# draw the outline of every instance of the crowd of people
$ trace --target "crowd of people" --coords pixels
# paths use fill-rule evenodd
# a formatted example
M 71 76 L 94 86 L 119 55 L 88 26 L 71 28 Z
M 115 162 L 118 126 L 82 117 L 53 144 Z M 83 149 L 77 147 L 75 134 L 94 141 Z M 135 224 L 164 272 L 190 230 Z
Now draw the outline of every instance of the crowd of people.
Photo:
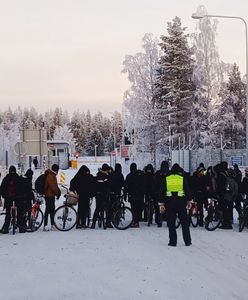
M 169 245 L 175 246 L 177 242 L 175 224 L 176 217 L 180 217 L 185 245 L 191 245 L 191 240 L 186 208 L 191 199 L 195 199 L 198 205 L 199 215 L 198 226 L 204 226 L 204 211 L 207 207 L 209 198 L 213 197 L 218 198 L 220 208 L 223 213 L 222 229 L 232 229 L 234 207 L 240 213 L 243 196 L 248 194 L 248 169 L 245 169 L 245 175 L 243 179 L 238 164 L 229 169 L 226 161 L 206 169 L 201 163 L 192 175 L 184 171 L 178 164 L 174 164 L 170 170 L 168 161 L 163 161 L 159 170 L 155 172 L 154 167 L 150 164 L 146 165 L 143 170 L 137 168 L 136 162 L 131 164 L 129 174 L 124 178 L 121 165 L 117 163 L 114 169 L 107 164 L 103 164 L 95 176 L 91 175 L 89 168 L 84 165 L 80 168 L 70 183 L 70 190 L 76 191 L 79 196 L 78 203 L 78 215 L 76 228 L 87 228 L 86 221 L 91 198 L 95 197 L 95 209 L 91 225 L 94 230 L 99 213 L 104 205 L 107 212 L 107 227 L 111 228 L 112 205 L 115 195 L 124 194 L 125 200 L 129 201 L 133 214 L 132 228 L 140 227 L 140 222 L 146 220 L 146 203 L 152 200 L 154 204 L 155 212 L 154 220 L 158 227 L 162 227 L 162 223 L 166 219 L 169 230 Z M 15 167 L 11 166 L 7 175 L 3 178 L 0 189 L 1 196 L 5 199 L 4 204 L 6 211 L 5 222 L 0 232 L 8 234 L 10 219 L 10 208 L 14 200 L 17 207 L 17 223 L 20 232 L 25 232 L 25 224 L 23 217 L 24 210 L 31 206 L 34 199 L 32 176 L 34 172 L 29 168 L 23 177 L 18 175 Z M 59 170 L 59 166 L 55 164 L 45 171 L 44 193 L 46 206 L 44 217 L 44 232 L 54 228 L 55 199 L 60 197 L 61 193 L 56 176 Z M 48 228 L 48 220 L 49 214 L 51 227 Z

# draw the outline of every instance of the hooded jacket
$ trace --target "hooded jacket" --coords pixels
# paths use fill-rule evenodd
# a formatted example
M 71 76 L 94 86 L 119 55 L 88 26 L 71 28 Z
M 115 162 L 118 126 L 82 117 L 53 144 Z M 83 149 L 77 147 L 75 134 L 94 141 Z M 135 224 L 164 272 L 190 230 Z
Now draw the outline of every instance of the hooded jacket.
M 48 198 L 52 198 L 56 196 L 58 198 L 60 197 L 61 193 L 61 192 L 58 186 L 57 182 L 56 173 L 49 169 L 45 171 L 46 180 L 45 181 L 45 197 Z

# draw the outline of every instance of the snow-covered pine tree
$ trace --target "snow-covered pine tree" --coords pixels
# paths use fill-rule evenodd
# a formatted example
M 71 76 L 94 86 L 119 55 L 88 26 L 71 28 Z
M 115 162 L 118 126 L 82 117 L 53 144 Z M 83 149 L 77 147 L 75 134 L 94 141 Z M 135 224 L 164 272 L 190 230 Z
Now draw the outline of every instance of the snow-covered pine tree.
M 194 76 L 194 81 L 196 85 L 196 98 L 194 104 L 194 116 L 192 124 L 195 132 L 194 144 L 198 147 L 215 147 L 219 139 L 219 135 L 216 140 L 216 128 L 218 121 L 217 107 L 220 101 L 219 96 L 219 91 L 225 76 L 230 69 L 230 65 L 223 63 L 220 59 L 216 43 L 217 28 L 218 20 L 211 18 L 202 18 L 197 22 L 196 31 L 192 36 L 192 40 L 194 48 L 194 57 L 195 61 Z M 208 13 L 205 7 L 202 5 L 197 8 L 197 15 L 207 15 Z
M 151 34 L 145 34 L 142 40 L 144 52 L 133 55 L 127 55 L 123 63 L 124 67 L 122 72 L 128 74 L 128 79 L 131 85 L 130 89 L 125 92 L 124 97 L 123 108 L 124 114 L 123 127 L 127 134 L 128 132 L 133 143 L 132 152 L 136 160 L 140 152 L 146 152 L 151 154 L 150 162 L 155 164 L 156 140 L 154 139 L 155 125 L 153 118 L 154 109 L 153 104 L 154 92 L 155 76 L 159 55 L 158 40 Z
M 161 36 L 160 46 L 162 50 L 162 54 L 160 58 L 156 84 L 155 108 L 159 111 L 163 111 L 162 118 L 160 123 L 164 132 L 164 135 L 167 135 L 167 142 L 169 135 L 168 128 L 164 127 L 168 124 L 169 114 L 170 114 L 171 135 L 174 142 L 174 146 L 180 147 L 179 143 L 179 137 L 188 142 L 190 135 L 192 135 L 192 105 L 195 100 L 195 85 L 193 81 L 194 60 L 192 58 L 193 51 L 188 44 L 188 34 L 185 33 L 186 28 L 182 27 L 180 18 L 175 17 L 173 22 L 169 22 L 167 27 L 168 35 Z
M 88 156 L 94 156 L 95 152 L 95 145 L 97 145 L 97 156 L 105 154 L 104 153 L 104 140 L 100 131 L 98 128 L 92 128 L 86 142 L 85 146 L 85 150 Z
M 234 64 L 227 83 L 223 86 L 221 90 L 220 95 L 222 102 L 219 108 L 218 114 L 219 118 L 218 127 L 218 132 L 222 135 L 225 148 L 230 148 L 234 149 L 239 148 L 245 148 L 245 135 L 246 113 L 246 84 L 242 81 L 240 72 L 238 66 Z
M 74 112 L 71 118 L 70 125 L 69 123 L 69 128 L 72 133 L 75 140 L 75 144 L 76 150 L 77 151 L 81 153 L 81 155 L 84 155 L 85 154 L 85 150 L 84 150 L 87 137 L 86 130 L 86 118 L 84 114 L 77 111 L 78 112 Z

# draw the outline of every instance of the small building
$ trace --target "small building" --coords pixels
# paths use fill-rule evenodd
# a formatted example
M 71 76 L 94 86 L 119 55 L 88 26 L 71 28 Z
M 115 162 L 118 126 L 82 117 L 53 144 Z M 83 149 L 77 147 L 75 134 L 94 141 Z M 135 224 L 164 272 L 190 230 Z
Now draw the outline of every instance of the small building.
M 47 141 L 48 155 L 48 165 L 50 166 L 55 163 L 59 165 L 60 169 L 65 169 L 69 168 L 69 158 L 70 156 L 69 143 L 64 140 L 49 140 Z

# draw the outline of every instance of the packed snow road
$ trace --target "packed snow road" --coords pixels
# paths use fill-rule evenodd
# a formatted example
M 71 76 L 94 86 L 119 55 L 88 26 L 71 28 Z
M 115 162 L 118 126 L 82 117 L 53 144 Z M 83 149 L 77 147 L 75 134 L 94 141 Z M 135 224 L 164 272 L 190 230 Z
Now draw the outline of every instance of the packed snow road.
M 229 231 L 218 229 L 214 232 L 209 232 L 202 228 L 191 229 L 193 246 L 185 247 L 182 240 L 181 229 L 178 229 L 178 247 L 168 247 L 168 229 L 164 223 L 162 229 L 155 226 L 147 227 L 146 223 L 141 223 L 141 228 L 131 228 L 125 231 L 110 229 L 105 230 L 97 228 L 93 230 L 74 229 L 69 232 L 60 232 L 56 231 L 44 232 L 42 230 L 32 233 L 0 235 L 0 266 L 1 270 L 0 289 L 0 299 L 14 300 L 45 299 L 55 300 L 60 299 L 116 299 L 120 300 L 171 299 L 247 299 L 248 257 L 248 229 L 239 234 L 236 223 L 234 229 Z

